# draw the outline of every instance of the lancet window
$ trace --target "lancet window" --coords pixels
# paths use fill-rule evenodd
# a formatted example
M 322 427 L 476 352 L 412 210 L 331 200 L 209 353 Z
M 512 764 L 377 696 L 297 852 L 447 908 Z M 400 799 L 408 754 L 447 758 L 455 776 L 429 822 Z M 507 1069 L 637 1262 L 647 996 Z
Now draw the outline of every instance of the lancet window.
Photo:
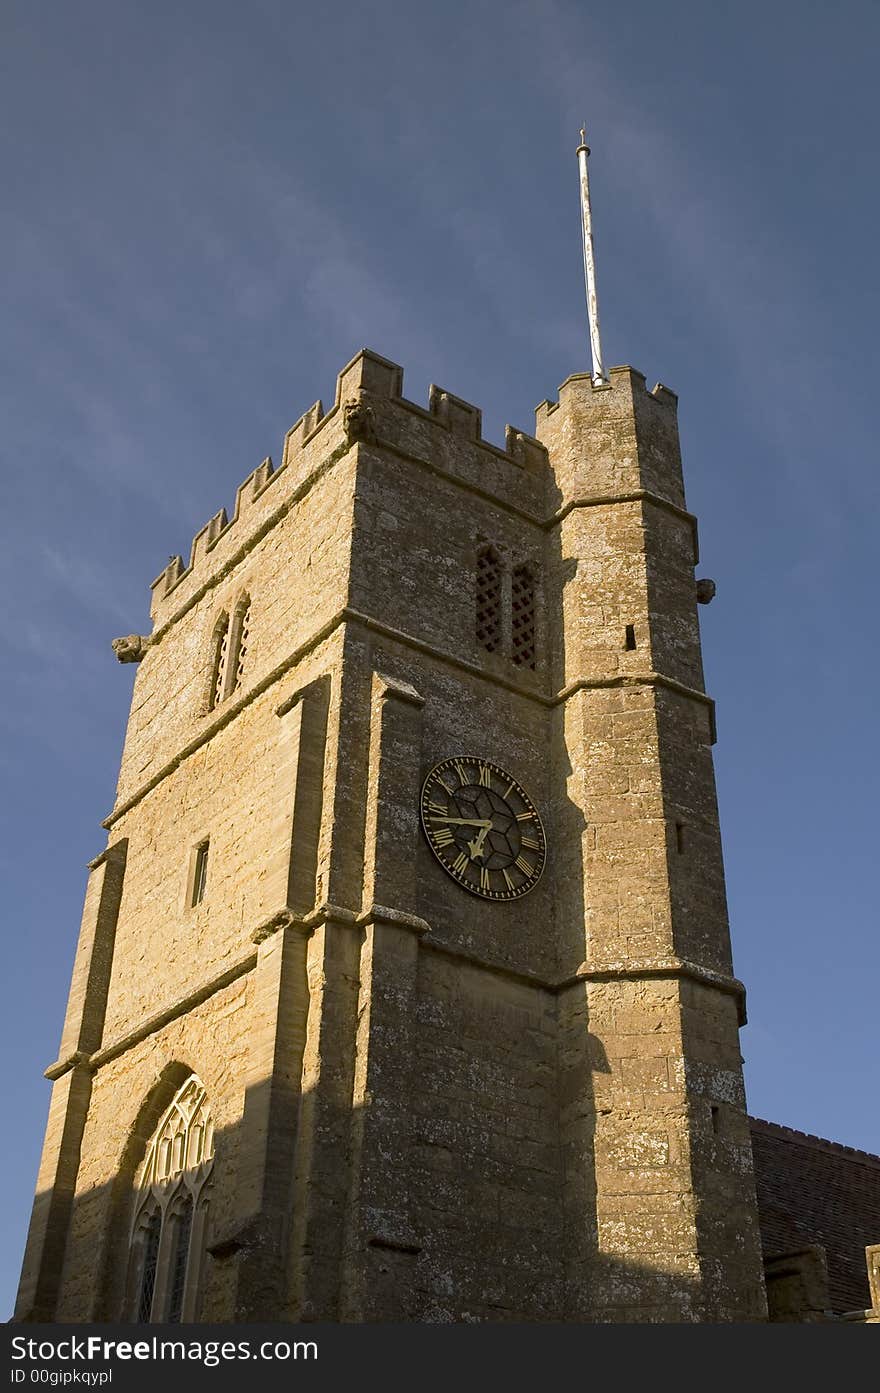
M 244 677 L 246 657 L 248 652 L 250 621 L 250 600 L 245 596 L 236 607 L 230 628 L 231 651 L 234 657 L 234 670 L 231 674 L 230 691 L 237 690 L 241 685 Z
M 212 710 L 241 687 L 244 679 L 250 639 L 251 605 L 249 596 L 245 595 L 240 598 L 231 614 L 224 612 L 220 615 L 214 628 L 212 643 L 212 662 L 208 709 Z
M 209 708 L 213 709 L 222 701 L 224 693 L 228 660 L 229 630 L 229 614 L 223 613 L 219 618 L 214 630 L 212 648 L 213 655 L 210 690 Z
M 213 1167 L 214 1139 L 212 1119 L 203 1083 L 193 1073 L 181 1086 L 156 1127 L 137 1178 L 129 1269 L 129 1318 L 137 1322 L 182 1322 L 196 1320 L 208 1198 L 208 1186 Z

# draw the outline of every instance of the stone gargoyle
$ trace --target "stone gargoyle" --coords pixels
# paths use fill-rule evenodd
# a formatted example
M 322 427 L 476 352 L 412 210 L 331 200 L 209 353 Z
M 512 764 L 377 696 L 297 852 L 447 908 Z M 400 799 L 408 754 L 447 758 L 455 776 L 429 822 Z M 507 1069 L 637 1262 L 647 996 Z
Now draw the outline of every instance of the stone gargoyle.
M 120 663 L 140 662 L 151 643 L 151 637 L 137 634 L 130 634 L 112 640 L 112 647 Z
M 351 444 L 357 441 L 374 442 L 376 438 L 374 415 L 372 409 L 362 398 L 348 400 L 343 406 L 343 427 L 347 443 Z

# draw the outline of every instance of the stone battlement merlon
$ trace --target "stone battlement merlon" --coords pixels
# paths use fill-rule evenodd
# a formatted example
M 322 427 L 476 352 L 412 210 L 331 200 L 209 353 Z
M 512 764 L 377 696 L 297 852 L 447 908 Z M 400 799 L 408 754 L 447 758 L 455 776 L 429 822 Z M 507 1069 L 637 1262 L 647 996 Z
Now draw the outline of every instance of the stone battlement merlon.
M 188 591 L 200 590 L 228 572 L 241 550 L 269 530 L 280 514 L 305 494 L 320 475 L 357 442 L 387 446 L 413 459 L 447 468 L 451 475 L 539 518 L 541 514 L 548 472 L 546 447 L 533 436 L 507 425 L 504 448 L 483 439 L 481 410 L 432 383 L 426 409 L 402 396 L 403 368 L 364 348 L 338 373 L 334 405 L 325 413 L 320 399 L 287 431 L 277 469 L 269 457 L 239 485 L 231 518 L 222 508 L 193 536 L 188 564 L 175 555 L 152 583 L 151 615 L 156 628 L 163 628 L 192 597 Z M 439 429 L 449 448 L 437 450 L 425 437 L 425 424 L 433 433 Z

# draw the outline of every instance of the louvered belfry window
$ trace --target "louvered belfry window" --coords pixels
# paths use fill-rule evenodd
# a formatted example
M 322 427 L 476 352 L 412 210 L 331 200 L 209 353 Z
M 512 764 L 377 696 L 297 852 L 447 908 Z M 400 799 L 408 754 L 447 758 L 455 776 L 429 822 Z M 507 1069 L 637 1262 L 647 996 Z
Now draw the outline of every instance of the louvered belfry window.
M 502 639 L 502 591 L 503 571 L 500 557 L 493 547 L 486 547 L 479 552 L 477 559 L 475 632 L 478 643 L 490 653 L 498 652 Z
M 536 670 L 536 623 L 535 582 L 533 572 L 527 564 L 514 568 L 511 584 L 511 660 L 515 666 Z
M 486 544 L 477 552 L 475 575 L 476 612 L 475 617 L 475 634 L 478 644 L 487 651 L 509 661 L 513 667 L 534 672 L 538 669 L 538 572 L 533 563 L 523 561 L 510 568 L 501 551 L 491 544 Z

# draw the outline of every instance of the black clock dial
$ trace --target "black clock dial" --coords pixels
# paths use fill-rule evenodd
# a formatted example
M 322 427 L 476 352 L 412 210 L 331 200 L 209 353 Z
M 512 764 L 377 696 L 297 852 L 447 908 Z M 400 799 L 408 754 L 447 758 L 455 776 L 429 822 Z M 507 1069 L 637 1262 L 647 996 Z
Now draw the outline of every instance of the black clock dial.
M 470 893 L 492 900 L 513 900 L 532 890 L 543 872 L 546 855 L 545 831 L 534 805 L 517 780 L 494 763 L 472 756 L 459 756 L 446 759 L 431 770 L 423 784 L 420 807 L 422 826 L 430 847 L 444 869 Z

